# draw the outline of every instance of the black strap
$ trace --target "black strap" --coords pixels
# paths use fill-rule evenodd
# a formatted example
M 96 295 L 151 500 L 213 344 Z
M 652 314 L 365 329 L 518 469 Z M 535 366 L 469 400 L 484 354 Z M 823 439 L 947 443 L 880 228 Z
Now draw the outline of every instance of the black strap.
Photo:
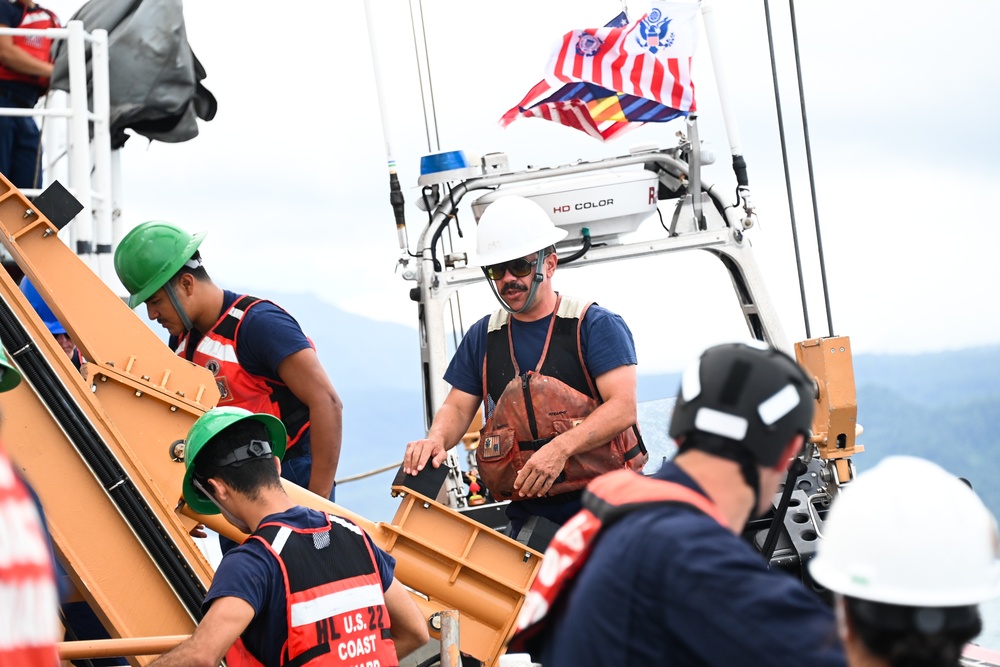
M 623 460 L 627 462 L 636 457 L 642 454 L 647 453 L 640 439 L 640 442 L 638 443 L 624 454 Z
M 329 643 L 324 642 L 309 649 L 300 654 L 296 658 L 282 662 L 285 667 L 299 667 L 322 655 L 328 654 L 331 650 Z M 286 649 L 286 658 L 287 656 L 287 647 Z
M 526 441 L 518 441 L 518 447 L 523 451 L 536 451 L 554 439 L 554 436 L 550 437 Z

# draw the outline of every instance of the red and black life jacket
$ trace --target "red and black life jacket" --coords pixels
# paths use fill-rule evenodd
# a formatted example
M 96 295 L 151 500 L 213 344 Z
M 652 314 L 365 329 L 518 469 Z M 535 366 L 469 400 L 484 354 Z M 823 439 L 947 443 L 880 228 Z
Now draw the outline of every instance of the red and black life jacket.
M 250 538 L 261 541 L 278 563 L 284 577 L 289 637 L 282 648 L 280 665 L 284 667 L 346 667 L 365 666 L 396 667 L 398 661 L 390 630 L 390 621 L 375 557 L 360 528 L 352 522 L 327 514 L 327 526 L 305 529 L 278 522 L 262 523 Z M 228 667 L 263 667 L 264 663 L 251 653 L 241 639 L 226 653 Z
M 27 489 L 17 477 L 5 452 L 0 447 L 0 514 L 4 519 L 0 527 L 3 537 L 0 541 L 0 579 L 3 583 L 5 601 L 0 613 L 0 624 L 4 628 L 0 651 L 0 665 L 23 665 L 55 667 L 60 664 L 55 642 L 59 636 L 58 597 L 51 554 L 37 509 Z
M 267 413 L 282 419 L 289 437 L 288 447 L 292 447 L 310 425 L 308 418 L 308 407 L 282 382 L 251 374 L 240 365 L 237 354 L 237 341 L 243 316 L 249 309 L 265 300 L 252 296 L 245 295 L 236 299 L 232 306 L 222 314 L 216 323 L 202 338 L 193 350 L 188 347 L 190 331 L 180 338 L 176 350 L 177 354 L 198 365 L 209 369 L 215 377 L 220 394 L 219 405 L 245 408 L 254 413 Z
M 600 532 L 630 512 L 658 504 L 682 504 L 691 506 L 714 519 L 724 527 L 728 526 L 726 520 L 714 502 L 697 491 L 677 483 L 646 477 L 628 470 L 621 470 L 600 477 L 589 484 L 583 496 L 583 509 L 560 528 L 547 548 L 541 565 L 519 613 L 515 634 L 510 641 L 508 650 L 530 652 L 538 648 L 537 642 L 550 627 L 552 618 L 550 611 L 564 602 L 576 576 L 584 565 Z
M 25 8 L 19 25 L 11 27 L 26 29 L 44 29 L 61 27 L 57 17 L 52 12 L 37 5 L 30 9 L 18 2 L 17 4 Z M 15 47 L 24 51 L 34 58 L 47 62 L 52 62 L 50 52 L 52 40 L 38 35 L 16 36 L 11 37 Z M 48 87 L 49 78 L 22 73 L 0 64 L 0 80 L 24 82 L 44 89 Z
M 581 323 L 590 304 L 559 295 L 537 368 L 521 374 L 514 354 L 509 313 L 502 310 L 494 314 L 488 323 L 486 352 L 483 371 L 483 401 L 488 406 L 495 404 L 482 431 L 477 451 L 477 464 L 481 479 L 497 500 L 522 500 L 514 494 L 513 483 L 518 473 L 532 454 L 557 436 L 577 426 L 601 404 L 602 400 L 584 362 L 580 338 Z M 625 468 L 640 471 L 649 458 L 637 429 L 634 425 L 604 445 L 571 457 L 547 494 L 551 496 L 581 489 L 601 474 Z

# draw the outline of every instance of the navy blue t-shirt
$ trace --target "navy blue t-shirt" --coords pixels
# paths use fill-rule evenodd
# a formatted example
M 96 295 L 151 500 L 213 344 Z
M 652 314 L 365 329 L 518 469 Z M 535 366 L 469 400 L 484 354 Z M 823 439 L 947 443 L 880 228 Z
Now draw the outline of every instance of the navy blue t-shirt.
M 540 656 L 533 656 L 547 667 L 576 667 L 618 665 L 703 666 L 777 666 L 844 667 L 845 659 L 831 610 L 787 572 L 769 569 L 762 556 L 738 536 L 691 507 L 668 505 L 636 511 L 608 528 L 600 537 L 572 588 Z M 671 481 L 703 493 L 696 483 L 671 461 L 653 477 Z
M 634 343 L 631 332 L 620 316 L 593 303 L 587 310 L 581 324 L 581 346 L 585 364 L 591 377 L 595 379 L 606 372 L 625 365 L 633 365 L 637 363 Z M 483 380 L 482 373 L 487 344 L 487 329 L 490 316 L 486 316 L 471 326 L 461 342 L 443 377 L 452 387 L 477 396 L 482 396 Z M 532 322 L 526 322 L 510 318 L 515 358 L 521 374 L 537 367 L 544 345 L 552 315 Z
M 240 324 L 236 353 L 240 366 L 249 373 L 274 381 L 281 381 L 277 371 L 278 366 L 290 355 L 310 347 L 310 343 L 296 320 L 284 310 L 272 303 L 266 301 L 256 304 L 245 313 Z M 241 295 L 225 289 L 221 314 L 227 311 Z M 202 337 L 202 333 L 192 330 L 187 350 L 196 348 Z M 296 446 L 308 447 L 310 440 L 310 430 L 306 428 Z M 172 349 L 176 349 L 178 340 L 172 336 L 169 343 Z
M 219 565 L 202 607 L 206 613 L 212 602 L 220 597 L 235 597 L 246 601 L 255 610 L 255 616 L 242 635 L 244 642 L 253 655 L 264 658 L 264 665 L 279 665 L 281 651 L 288 635 L 287 607 L 283 576 L 278 562 L 258 539 L 245 542 L 226 553 Z M 267 516 L 262 522 L 278 521 L 299 528 L 314 528 L 326 526 L 324 513 L 301 506 L 297 506 L 287 511 Z M 365 533 L 365 538 L 372 548 L 384 592 L 391 585 L 394 576 L 395 558 L 376 547 Z
M 637 363 L 634 341 L 628 326 L 620 316 L 593 303 L 587 310 L 581 324 L 580 338 L 582 355 L 587 369 L 593 379 L 616 368 Z M 487 345 L 487 332 L 490 316 L 486 316 L 471 326 L 462 340 L 444 376 L 445 381 L 458 390 L 481 397 L 483 393 L 483 367 Z M 510 502 L 505 511 L 512 524 L 512 535 L 516 536 L 521 524 L 531 516 L 541 516 L 561 525 L 580 509 L 580 491 L 549 498 L 527 499 Z M 536 369 L 540 360 L 552 315 L 532 322 L 526 322 L 510 318 L 515 359 L 521 373 Z

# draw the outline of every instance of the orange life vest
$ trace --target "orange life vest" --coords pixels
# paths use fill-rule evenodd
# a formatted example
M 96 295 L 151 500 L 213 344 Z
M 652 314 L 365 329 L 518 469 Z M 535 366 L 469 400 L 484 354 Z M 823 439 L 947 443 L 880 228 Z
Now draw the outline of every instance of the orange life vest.
M 24 51 L 36 59 L 46 62 L 52 62 L 50 52 L 52 40 L 38 35 L 16 36 L 11 37 L 15 47 Z M 25 29 L 44 29 L 61 27 L 57 17 L 52 12 L 36 5 L 32 9 L 25 8 L 20 24 L 14 27 Z M 25 82 L 43 88 L 48 88 L 49 78 L 22 73 L 0 64 L 0 80 Z
M 278 522 L 262 523 L 250 538 L 261 541 L 279 564 L 284 578 L 288 624 L 288 637 L 282 651 L 281 666 L 291 667 L 397 667 L 398 661 L 390 630 L 390 622 L 376 560 L 359 527 L 350 521 L 327 514 L 327 526 L 305 529 Z M 251 653 L 240 638 L 226 654 L 228 667 L 263 667 L 263 663 Z
M 248 373 L 239 363 L 237 355 L 237 341 L 243 316 L 249 309 L 265 300 L 252 296 L 245 295 L 236 299 L 232 306 L 222 314 L 216 323 L 201 339 L 194 350 L 189 350 L 190 332 L 181 337 L 176 348 L 176 353 L 194 363 L 210 370 L 215 377 L 220 394 L 219 405 L 241 407 L 255 413 L 267 413 L 277 417 L 283 421 L 289 436 L 289 447 L 293 446 L 310 425 L 307 408 L 284 383 Z
M 0 602 L 0 666 L 55 667 L 60 661 L 55 647 L 59 632 L 58 609 L 58 598 L 51 554 L 38 512 L 28 491 L 17 477 L 4 450 L 0 448 L 0 541 L 0 591 L 4 599 Z
M 551 610 L 563 601 L 577 575 L 585 563 L 600 532 L 629 512 L 658 504 L 680 503 L 691 506 L 712 518 L 725 527 L 727 523 L 720 510 L 710 499 L 694 490 L 677 483 L 645 477 L 628 470 L 621 470 L 600 477 L 588 485 L 582 500 L 584 508 L 559 529 L 546 550 L 542 563 L 522 606 L 514 635 L 509 644 L 510 651 L 530 651 L 536 648 L 532 641 L 543 634 L 551 622 Z
M 486 405 L 495 404 L 482 431 L 477 451 L 477 464 L 481 480 L 497 500 L 523 500 L 513 493 L 515 477 L 533 453 L 557 436 L 577 426 L 601 404 L 601 398 L 584 362 L 580 339 L 581 323 L 590 304 L 559 295 L 537 368 L 521 375 L 514 353 L 509 314 L 502 310 L 492 315 L 487 328 L 487 348 L 483 371 L 483 400 Z M 634 424 L 604 445 L 571 457 L 547 494 L 552 496 L 584 488 L 590 481 L 604 473 L 625 468 L 641 470 L 649 457 Z

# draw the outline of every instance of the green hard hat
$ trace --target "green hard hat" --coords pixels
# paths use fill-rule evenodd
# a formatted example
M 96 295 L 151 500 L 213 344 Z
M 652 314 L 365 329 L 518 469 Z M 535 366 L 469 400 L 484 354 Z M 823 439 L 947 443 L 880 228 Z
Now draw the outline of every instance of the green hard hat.
M 245 419 L 255 420 L 264 424 L 267 429 L 271 443 L 272 454 L 280 459 L 284 456 L 287 444 L 287 435 L 283 423 L 271 414 L 256 414 L 242 408 L 232 407 L 218 407 L 205 412 L 192 426 L 188 433 L 185 443 L 185 471 L 182 487 L 183 496 L 187 504 L 198 513 L 206 515 L 220 514 L 219 510 L 211 500 L 194 486 L 192 482 L 195 461 L 199 452 L 212 438 L 226 428 Z
M 0 392 L 5 392 L 14 388 L 21 382 L 21 373 L 9 362 L 5 352 L 0 346 Z
M 124 237 L 115 251 L 114 264 L 117 275 L 130 294 L 129 307 L 135 308 L 164 286 L 191 257 L 205 238 L 205 232 L 191 234 L 171 223 L 160 221 L 148 221 L 137 226 Z

